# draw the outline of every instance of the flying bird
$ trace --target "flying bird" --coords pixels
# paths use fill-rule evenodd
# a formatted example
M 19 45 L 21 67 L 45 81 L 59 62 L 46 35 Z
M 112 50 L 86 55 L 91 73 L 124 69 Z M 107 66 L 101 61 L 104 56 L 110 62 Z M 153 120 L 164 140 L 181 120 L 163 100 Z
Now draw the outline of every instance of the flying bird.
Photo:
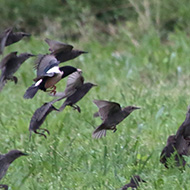
M 48 130 L 47 129 L 43 129 L 39 127 L 42 125 L 46 118 L 48 114 L 52 112 L 53 111 L 60 111 L 54 107 L 53 104 L 53 103 L 57 101 L 53 100 L 53 101 L 46 103 L 44 103 L 41 107 L 36 110 L 31 119 L 29 129 L 30 133 L 30 137 L 31 137 L 31 133 L 33 132 L 40 135 L 44 136 L 46 138 L 48 137 L 43 133 L 46 132 L 49 134 L 50 134 Z M 43 132 L 38 132 L 40 130 Z
M 4 57 L 0 63 L 1 74 L 0 79 L 0 91 L 2 90 L 7 80 L 13 80 L 15 83 L 16 84 L 18 80 L 16 76 L 13 76 L 13 75 L 27 59 L 35 55 L 28 53 L 22 53 L 19 55 L 17 55 L 17 52 L 13 52 Z
M 127 184 L 122 187 L 121 190 L 126 190 L 131 187 L 133 189 L 137 189 L 139 186 L 139 182 L 144 182 L 145 183 L 147 182 L 143 180 L 139 177 L 141 176 L 136 175 L 132 177 L 131 178 L 130 183 Z
M 0 180 L 4 177 L 11 163 L 15 160 L 21 156 L 24 156 L 29 155 L 18 150 L 12 150 L 10 151 L 6 154 L 2 155 L 1 153 L 0 156 Z M 8 190 L 8 185 L 0 184 L 0 188 L 5 188 L 3 189 Z
M 71 66 L 66 66 L 60 67 L 58 66 L 59 62 L 53 55 L 40 55 L 36 63 L 37 75 L 38 76 L 34 79 L 35 83 L 27 89 L 24 95 L 24 98 L 27 99 L 33 98 L 39 89 L 45 91 L 49 88 L 53 88 L 54 89 L 50 92 L 56 93 L 56 88 L 55 84 L 59 82 L 62 79 L 66 77 L 76 71 L 81 71 L 81 70 Z
M 21 32 L 13 32 L 13 29 L 11 28 L 9 28 L 7 29 L 3 32 L 0 35 L 0 54 L 2 54 L 5 46 L 8 46 L 19 41 L 24 37 L 26 36 L 27 37 L 31 35 L 29 33 Z
M 102 136 L 106 136 L 106 130 L 113 130 L 114 133 L 117 130 L 116 125 L 117 125 L 133 112 L 133 111 L 141 108 L 133 106 L 128 106 L 122 109 L 119 104 L 115 102 L 111 102 L 103 100 L 94 100 L 93 102 L 96 104 L 99 109 L 99 111 L 94 114 L 94 117 L 100 116 L 102 120 L 103 121 L 101 125 L 96 128 L 92 135 L 93 138 L 101 138 Z
M 55 56 L 56 58 L 60 63 L 68 61 L 77 57 L 81 55 L 81 54 L 88 53 L 88 52 L 80 50 L 73 49 L 73 46 L 68 44 L 63 43 L 58 41 L 48 39 L 47 37 L 45 40 L 45 41 L 49 46 L 50 47 L 49 50 L 51 53 L 51 54 Z
M 79 106 L 76 103 L 84 97 L 89 91 L 92 87 L 96 86 L 98 86 L 89 82 L 85 83 L 84 82 L 84 78 L 81 71 L 76 71 L 68 77 L 66 88 L 64 92 L 62 93 L 56 93 L 55 96 L 60 96 L 60 98 L 56 100 L 59 101 L 65 98 L 67 98 L 66 99 L 62 105 L 59 109 L 59 111 L 62 111 L 66 106 L 70 106 L 77 110 L 79 112 L 81 112 L 81 110 Z

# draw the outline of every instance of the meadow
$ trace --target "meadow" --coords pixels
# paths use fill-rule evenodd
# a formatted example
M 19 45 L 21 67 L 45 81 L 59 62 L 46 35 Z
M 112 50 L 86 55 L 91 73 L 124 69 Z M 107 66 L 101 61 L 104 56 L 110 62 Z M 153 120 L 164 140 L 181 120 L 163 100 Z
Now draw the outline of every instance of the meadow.
M 60 113 L 52 112 L 47 118 L 42 127 L 49 130 L 51 135 L 46 138 L 33 134 L 29 142 L 29 124 L 34 111 L 44 103 L 53 99 L 48 94 L 41 91 L 31 100 L 23 99 L 23 95 L 28 87 L 33 83 L 32 79 L 35 78 L 35 72 L 33 68 L 34 58 L 27 60 L 16 74 L 18 81 L 17 85 L 9 81 L 0 94 L 0 130 L 1 136 L 0 141 L 1 153 L 6 153 L 12 149 L 18 149 L 27 152 L 30 156 L 20 158 L 11 165 L 6 176 L 2 179 L 1 183 L 9 184 L 9 189 L 16 190 L 69 190 L 73 189 L 82 190 L 112 190 L 119 189 L 128 182 L 133 174 L 139 175 L 148 182 L 143 184 L 138 188 L 144 190 L 172 190 L 189 189 L 190 183 L 189 177 L 190 173 L 189 163 L 190 159 L 186 158 L 188 164 L 183 172 L 177 168 L 166 169 L 159 161 L 161 152 L 169 135 L 174 134 L 185 118 L 187 108 L 190 103 L 190 92 L 189 87 L 190 41 L 189 37 L 185 32 L 177 30 L 169 35 L 167 41 L 162 42 L 156 31 L 145 34 L 138 41 L 138 45 L 134 43 L 124 31 L 109 38 L 106 43 L 92 38 L 91 40 L 65 41 L 74 45 L 75 48 L 90 52 L 62 65 L 72 65 L 82 69 L 85 80 L 97 84 L 78 104 L 81 108 L 81 114 L 69 107 Z M 108 130 L 107 137 L 97 140 L 91 137 L 92 132 L 102 121 L 98 118 L 93 118 L 93 113 L 99 109 L 93 103 L 94 98 L 118 102 L 122 106 L 133 105 L 141 107 L 120 124 L 115 134 Z M 36 53 L 48 53 L 48 46 L 43 40 L 47 37 L 57 40 L 52 36 L 33 36 L 6 48 L 4 55 L 12 51 Z M 64 91 L 66 78 L 57 84 L 57 91 Z M 57 102 L 55 106 L 59 106 L 62 102 Z

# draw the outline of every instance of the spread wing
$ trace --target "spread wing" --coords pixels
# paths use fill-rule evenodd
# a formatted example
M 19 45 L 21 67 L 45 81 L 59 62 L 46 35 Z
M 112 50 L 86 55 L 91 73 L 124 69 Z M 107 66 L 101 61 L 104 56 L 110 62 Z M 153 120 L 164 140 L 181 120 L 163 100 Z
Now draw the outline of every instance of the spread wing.
M 12 28 L 7 28 L 9 29 L 6 29 L 0 37 L 1 40 L 0 45 L 0 54 L 2 54 L 5 46 L 6 44 L 7 39 L 9 35 L 12 31 Z
M 43 75 L 44 75 L 45 71 L 45 69 L 46 71 L 48 67 L 51 67 L 51 65 L 57 63 L 57 64 L 59 63 L 55 57 L 56 56 L 52 55 L 47 54 L 45 55 L 38 55 L 38 57 L 35 63 L 35 67 L 37 71 L 37 77 L 39 77 Z
M 104 120 L 110 115 L 119 111 L 121 111 L 121 108 L 119 104 L 115 102 L 111 102 L 103 100 L 94 100 L 93 102 L 96 104 L 99 109 L 99 116 L 100 116 L 102 120 Z M 97 114 L 96 115 L 97 117 Z
M 49 49 L 52 54 L 56 54 L 61 52 L 63 53 L 71 51 L 73 48 L 73 46 L 68 44 L 63 43 L 58 41 L 48 39 L 47 37 L 45 40 L 45 41 L 49 46 L 50 48 Z
M 3 58 L 0 64 L 0 69 L 2 69 L 7 63 L 10 59 L 17 58 L 17 52 L 11 52 L 11 53 L 7 55 L 7 56 Z

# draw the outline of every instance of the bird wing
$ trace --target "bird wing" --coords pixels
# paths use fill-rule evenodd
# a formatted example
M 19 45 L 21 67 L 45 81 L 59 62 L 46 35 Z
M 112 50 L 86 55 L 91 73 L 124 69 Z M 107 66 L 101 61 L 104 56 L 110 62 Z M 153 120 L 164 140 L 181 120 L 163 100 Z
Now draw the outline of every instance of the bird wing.
M 96 104 L 99 109 L 99 116 L 100 116 L 102 120 L 104 120 L 110 115 L 119 111 L 121 111 L 121 108 L 119 104 L 115 102 L 111 102 L 103 100 L 94 100 L 93 102 Z
M 49 45 L 50 49 L 49 49 L 52 54 L 56 54 L 61 52 L 63 53 L 71 51 L 73 48 L 73 46 L 68 44 L 63 43 L 58 41 L 48 39 L 47 37 L 45 40 L 45 42 Z
M 0 35 L 1 42 L 0 45 L 0 54 L 2 54 L 5 46 L 6 44 L 7 39 L 11 32 L 12 32 L 12 28 L 10 28 L 6 29 L 3 33 L 1 37 Z
M 17 52 L 12 52 L 9 54 L 5 57 L 4 57 L 0 63 L 0 69 L 2 69 L 7 63 L 10 59 L 17 58 Z
M 45 70 L 47 70 L 47 67 L 49 67 L 53 64 L 57 63 L 58 65 L 58 62 L 54 55 L 51 55 L 48 54 L 44 55 L 38 55 L 38 57 L 35 63 L 35 66 L 34 67 L 37 71 L 37 77 L 41 76 L 43 75 Z

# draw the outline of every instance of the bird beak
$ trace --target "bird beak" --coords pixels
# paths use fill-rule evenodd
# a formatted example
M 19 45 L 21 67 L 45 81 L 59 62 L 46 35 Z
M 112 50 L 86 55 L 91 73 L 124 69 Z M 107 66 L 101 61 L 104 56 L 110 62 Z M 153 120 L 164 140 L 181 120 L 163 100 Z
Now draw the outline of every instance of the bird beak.
M 24 156 L 28 156 L 30 154 L 24 153 L 21 154 Z
M 78 68 L 77 69 L 78 72 L 82 72 L 82 70 Z
M 99 85 L 93 84 L 93 86 L 97 86 Z
M 37 56 L 38 55 L 30 54 L 31 57 Z
M 81 53 L 89 53 L 86 51 L 81 51 Z
M 133 109 L 142 109 L 139 107 L 133 107 Z
M 32 35 L 28 33 L 24 33 L 24 36 L 30 36 Z

